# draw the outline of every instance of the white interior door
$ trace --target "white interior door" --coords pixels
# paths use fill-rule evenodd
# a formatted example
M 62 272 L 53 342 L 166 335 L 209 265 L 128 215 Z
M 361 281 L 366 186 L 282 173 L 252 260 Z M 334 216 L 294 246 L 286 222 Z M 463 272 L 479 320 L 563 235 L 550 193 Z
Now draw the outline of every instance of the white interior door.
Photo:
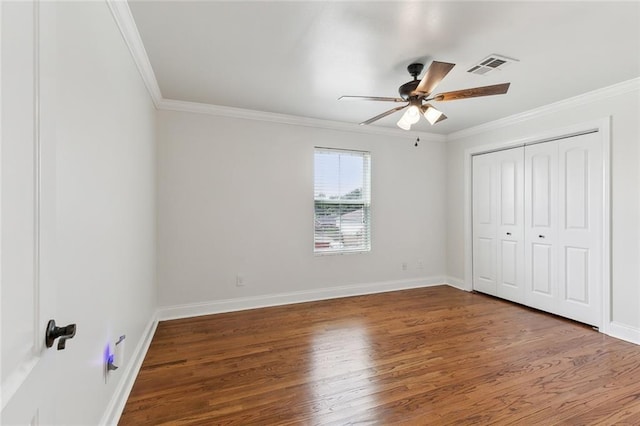
M 524 148 L 515 148 L 488 154 L 494 157 L 497 176 L 497 225 L 496 229 L 497 253 L 497 295 L 502 298 L 521 303 L 524 299 L 524 161 Z
M 602 280 L 603 256 L 602 250 L 603 174 L 602 139 L 600 133 L 596 132 L 525 147 L 525 222 L 526 304 L 550 312 L 599 327 L 602 302 Z
M 497 180 L 495 162 L 494 157 L 489 154 L 473 156 L 472 162 L 473 190 L 472 194 L 473 228 L 473 288 L 478 291 L 497 296 L 497 277 L 496 264 L 497 254 L 496 250 L 497 214 L 497 196 L 496 192 Z
M 600 325 L 602 292 L 602 247 L 603 175 L 602 146 L 600 133 L 596 132 L 557 141 L 559 162 L 558 191 L 558 232 L 557 236 L 558 248 L 558 314 L 593 325 Z
M 56 424 L 56 387 L 59 383 L 56 365 L 57 350 L 45 347 L 45 329 L 49 319 L 54 318 L 56 294 L 54 275 L 55 213 L 55 135 L 51 118 L 44 110 L 54 111 L 43 107 L 51 102 L 53 86 L 50 82 L 50 65 L 48 57 L 43 51 L 53 52 L 54 34 L 50 4 L 39 4 L 31 2 L 0 2 L 1 64 L 1 143 L 0 190 L 1 200 L 0 215 L 1 328 L 0 370 L 1 376 L 1 424 L 6 425 L 21 425 Z
M 596 326 L 601 324 L 604 277 L 603 236 L 604 186 L 603 142 L 601 133 L 593 132 L 547 142 L 478 155 L 472 158 L 472 187 L 473 289 Z
M 517 302 L 522 302 L 524 297 L 524 238 L 523 223 L 524 193 L 523 148 L 515 148 L 474 156 L 473 160 L 473 256 L 474 286 L 475 290 L 494 295 Z
M 548 142 L 525 147 L 525 280 L 526 284 L 525 299 L 527 305 L 550 312 L 555 312 L 557 303 L 557 224 L 558 148 L 556 143 Z

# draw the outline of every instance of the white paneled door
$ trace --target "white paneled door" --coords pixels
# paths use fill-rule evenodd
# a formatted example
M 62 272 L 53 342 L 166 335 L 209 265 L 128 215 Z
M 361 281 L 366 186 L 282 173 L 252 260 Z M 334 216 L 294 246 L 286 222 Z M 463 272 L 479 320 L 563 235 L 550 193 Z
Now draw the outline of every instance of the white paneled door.
M 558 169 L 557 144 L 552 142 L 527 146 L 525 150 L 525 198 L 526 202 L 525 217 L 525 253 L 526 299 L 528 305 L 545 311 L 554 312 L 556 308 L 558 296 L 557 285 L 557 227 Z
M 492 295 L 497 295 L 497 278 L 496 243 L 497 221 L 496 186 L 497 178 L 494 157 L 490 155 L 473 156 L 473 198 L 472 202 L 473 218 L 473 281 L 474 289 Z
M 603 295 L 603 233 L 604 189 L 602 139 L 599 131 L 532 145 L 473 156 L 473 289 L 593 325 L 600 326 Z
M 603 160 L 601 139 L 599 133 L 592 133 L 558 141 L 558 161 L 559 165 L 558 182 L 558 230 L 557 234 L 558 256 L 558 312 L 564 316 L 593 325 L 599 325 L 601 315 L 603 256 L 602 226 L 603 202 Z
M 523 226 L 524 218 L 523 214 L 524 202 L 524 178 L 523 153 L 521 148 L 505 150 L 495 153 L 498 178 L 497 195 L 498 206 L 497 249 L 498 267 L 497 296 L 516 302 L 522 302 L 524 294 L 524 237 Z
M 473 157 L 473 210 L 474 220 L 473 227 L 474 255 L 474 289 L 520 303 L 524 296 L 524 243 L 523 220 L 524 187 L 523 148 L 516 148 Z
M 41 107 L 51 101 L 53 87 L 48 80 L 50 65 L 46 56 L 40 54 L 42 48 L 52 53 L 51 5 L 28 2 L 0 2 L 1 58 L 1 109 L 0 224 L 1 321 L 0 374 L 1 424 L 12 425 L 56 424 L 56 386 L 62 385 L 56 365 L 57 354 L 55 348 L 47 349 L 45 343 L 45 331 L 48 320 L 54 318 L 56 291 L 54 280 L 54 260 L 55 198 L 53 184 L 55 180 L 54 130 L 49 115 L 42 113 Z

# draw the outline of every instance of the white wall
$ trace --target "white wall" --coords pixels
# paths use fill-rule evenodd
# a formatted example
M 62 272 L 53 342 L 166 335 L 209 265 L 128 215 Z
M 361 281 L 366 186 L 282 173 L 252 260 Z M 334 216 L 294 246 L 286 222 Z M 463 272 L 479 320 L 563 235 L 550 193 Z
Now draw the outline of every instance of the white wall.
M 102 373 L 105 345 L 125 333 L 129 356 L 138 343 L 157 306 L 155 279 L 155 110 L 137 69 L 105 2 L 70 2 L 57 4 L 56 101 L 56 150 L 58 290 L 57 309 L 59 323 L 77 322 L 77 335 L 57 357 L 57 366 L 65 383 L 56 385 L 58 424 L 97 425 L 123 376 L 126 364 L 113 374 L 106 385 Z
M 612 320 L 640 332 L 640 219 L 640 149 L 640 129 L 638 118 L 640 114 L 640 97 L 637 84 L 631 84 L 631 90 L 619 91 L 611 90 L 611 96 L 584 96 L 584 102 L 567 102 L 567 107 L 542 109 L 522 119 L 509 124 L 508 120 L 503 120 L 504 125 L 477 132 L 462 132 L 462 136 L 450 135 L 447 145 L 447 162 L 448 224 L 447 267 L 449 275 L 463 282 L 465 269 L 464 258 L 464 153 L 467 148 L 491 144 L 506 143 L 580 123 L 596 120 L 611 116 L 611 207 L 612 239 L 611 243 L 612 257 L 611 265 L 612 277 Z
M 187 112 L 158 111 L 158 274 L 160 307 L 166 306 L 303 291 L 311 292 L 322 288 L 444 276 L 446 241 L 445 146 L 442 141 L 424 141 L 416 148 L 412 137 L 392 137 L 214 116 Z M 372 160 L 372 252 L 363 254 L 313 256 L 313 150 L 314 146 L 369 150 Z M 244 275 L 245 287 L 236 287 L 236 274 Z M 408 270 L 402 271 L 401 262 L 408 262 Z
M 95 425 L 115 410 L 111 409 L 126 383 L 124 373 L 132 364 L 131 351 L 143 342 L 157 306 L 155 274 L 155 108 L 106 2 L 42 2 L 35 10 L 31 2 L 2 4 L 1 11 L 20 21 L 2 27 L 2 59 L 21 59 L 19 64 L 2 62 L 2 89 L 11 88 L 2 94 L 3 120 L 11 120 L 11 132 L 2 131 L 2 154 L 8 154 L 34 176 L 36 152 L 40 152 L 40 192 L 30 177 L 11 168 L 2 172 L 3 201 L 20 200 L 20 204 L 2 203 L 2 215 L 22 213 L 27 220 L 7 222 L 3 216 L 2 227 L 18 222 L 23 226 L 2 238 L 3 253 L 14 250 L 27 240 L 31 249 L 12 257 L 2 256 L 2 266 L 18 262 L 22 274 L 2 275 L 2 303 L 11 310 L 2 309 L 2 331 L 10 329 L 14 336 L 24 334 L 35 343 L 27 350 L 31 364 L 3 364 L 2 381 L 13 385 L 10 397 L 3 388 L 0 424 L 25 424 Z M 51 317 L 61 326 L 76 322 L 78 331 L 63 351 L 44 348 L 44 328 Z M 105 348 L 124 334 L 129 354 L 105 384 L 104 371 Z M 22 184 L 25 197 L 13 191 Z M 17 42 L 8 51 L 6 40 Z M 35 332 L 27 328 L 36 319 Z M 20 318 L 15 311 L 26 312 Z

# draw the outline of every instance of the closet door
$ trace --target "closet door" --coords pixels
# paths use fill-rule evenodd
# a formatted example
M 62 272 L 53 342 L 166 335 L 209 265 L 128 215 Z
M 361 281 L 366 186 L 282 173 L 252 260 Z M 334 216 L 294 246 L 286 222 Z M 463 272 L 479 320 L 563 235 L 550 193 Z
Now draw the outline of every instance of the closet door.
M 557 141 L 559 162 L 558 191 L 559 202 L 558 209 L 558 314 L 593 325 L 600 324 L 602 277 L 602 249 L 603 173 L 601 140 L 600 133 L 592 133 Z
M 592 325 L 599 325 L 602 301 L 602 243 L 603 181 L 602 147 L 601 136 L 598 132 L 525 147 L 525 304 L 543 310 Z
M 495 164 L 497 175 L 497 232 L 496 236 L 497 246 L 497 295 L 502 298 L 521 303 L 524 299 L 524 161 L 524 148 L 514 148 L 489 154 L 496 158 Z
M 473 160 L 473 251 L 474 289 L 483 292 L 521 303 L 524 298 L 524 240 L 523 213 L 524 197 L 523 148 L 516 148 L 475 156 Z
M 557 231 L 558 145 L 553 142 L 548 142 L 525 147 L 525 285 L 525 303 L 530 306 L 550 312 L 555 312 L 557 296 Z
M 478 291 L 497 296 L 496 251 L 497 211 L 496 183 L 497 179 L 496 175 L 495 158 L 492 154 L 473 156 L 472 170 L 473 182 L 472 198 L 473 232 L 473 288 Z

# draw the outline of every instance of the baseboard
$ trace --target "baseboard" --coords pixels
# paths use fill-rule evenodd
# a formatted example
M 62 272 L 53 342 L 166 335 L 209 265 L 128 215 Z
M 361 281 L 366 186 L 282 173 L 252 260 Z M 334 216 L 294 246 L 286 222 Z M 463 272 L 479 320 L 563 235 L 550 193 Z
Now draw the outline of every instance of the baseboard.
M 444 276 L 445 283 L 450 286 L 464 291 L 471 291 L 471 289 L 466 287 L 464 281 L 464 280 L 457 278 L 449 276 L 445 277 Z
M 628 342 L 640 345 L 640 329 L 616 322 L 612 321 L 609 325 L 608 333 L 607 334 L 612 337 L 627 341 Z
M 134 384 L 153 337 L 158 324 L 158 316 L 156 311 L 153 315 L 143 332 L 142 336 L 138 343 L 122 376 L 99 424 L 107 426 L 117 425 L 126 403 Z
M 277 294 L 247 297 L 171 306 L 160 307 L 158 313 L 158 321 L 167 320 L 230 312 L 251 309 L 331 299 L 409 289 L 445 284 L 445 279 L 441 277 L 425 277 L 415 279 L 370 283 L 324 288 L 305 291 L 281 293 Z

